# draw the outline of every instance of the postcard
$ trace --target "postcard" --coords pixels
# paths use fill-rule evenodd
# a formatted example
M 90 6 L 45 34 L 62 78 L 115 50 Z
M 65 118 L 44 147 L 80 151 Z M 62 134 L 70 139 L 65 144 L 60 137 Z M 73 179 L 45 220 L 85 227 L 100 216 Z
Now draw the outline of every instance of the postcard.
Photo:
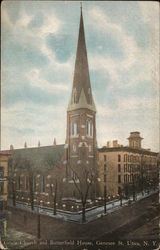
M 159 168 L 160 164 L 159 141 L 159 16 L 159 4 L 155 1 L 13 1 L 2 1 L 1 8 L 2 17 L 1 22 L 1 135 L 0 164 L 0 249 L 40 249 L 69 250 L 144 249 L 148 250 L 160 248 L 159 232 Z

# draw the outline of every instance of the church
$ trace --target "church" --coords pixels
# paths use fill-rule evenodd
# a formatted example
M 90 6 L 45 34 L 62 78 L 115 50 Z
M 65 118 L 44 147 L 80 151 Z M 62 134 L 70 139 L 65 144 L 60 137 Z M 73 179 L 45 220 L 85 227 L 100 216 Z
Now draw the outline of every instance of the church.
M 37 148 L 27 148 L 26 142 L 23 149 L 14 149 L 12 144 L 10 150 L 11 156 L 8 163 L 9 167 L 9 196 L 13 201 L 13 205 L 16 202 L 22 202 L 30 204 L 33 209 L 34 204 L 40 203 L 41 205 L 50 207 L 54 205 L 60 208 L 73 209 L 79 210 L 83 206 L 91 206 L 93 201 L 100 196 L 98 185 L 99 180 L 98 175 L 97 143 L 96 138 L 96 109 L 92 93 L 87 55 L 82 9 L 81 7 L 79 31 L 78 41 L 75 64 L 73 82 L 71 94 L 67 110 L 66 139 L 64 145 L 56 145 L 56 141 L 52 146 L 45 146 L 41 147 L 40 142 Z
M 141 147 L 141 139 L 139 131 L 132 132 L 129 141 L 129 146 L 125 147 L 114 142 L 113 147 L 105 146 L 100 149 L 97 148 L 96 129 L 96 108 L 93 97 L 90 79 L 84 28 L 82 9 L 81 7 L 78 42 L 71 95 L 69 101 L 67 110 L 66 139 L 64 145 L 56 145 L 56 140 L 52 146 L 45 146 L 41 147 L 39 142 L 38 147 L 28 148 L 26 142 L 23 149 L 14 149 L 12 145 L 9 151 L 11 155 L 8 162 L 9 183 L 8 196 L 12 201 L 13 205 L 19 202 L 31 206 L 32 211 L 36 205 L 53 208 L 56 215 L 56 209 L 61 209 L 69 211 L 78 211 L 98 205 L 102 205 L 106 199 L 117 198 L 120 196 L 127 196 L 129 190 L 136 192 L 146 189 L 156 187 L 158 179 L 157 160 L 157 153 Z M 135 186 L 139 186 L 137 191 Z

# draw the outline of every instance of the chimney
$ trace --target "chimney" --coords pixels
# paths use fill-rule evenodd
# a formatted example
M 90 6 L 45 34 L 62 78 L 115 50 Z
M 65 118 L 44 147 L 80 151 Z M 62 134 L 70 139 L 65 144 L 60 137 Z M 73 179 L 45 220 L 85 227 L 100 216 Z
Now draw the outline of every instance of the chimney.
M 40 147 L 40 141 L 38 141 L 38 147 Z
M 113 140 L 113 147 L 118 147 L 118 140 Z
M 27 148 L 27 143 L 25 141 L 24 146 L 24 148 Z
M 56 138 L 54 138 L 54 140 L 53 145 L 56 146 Z
M 111 141 L 107 141 L 107 148 L 110 148 L 111 146 Z
M 11 143 L 10 148 L 10 150 L 14 150 L 14 147 Z

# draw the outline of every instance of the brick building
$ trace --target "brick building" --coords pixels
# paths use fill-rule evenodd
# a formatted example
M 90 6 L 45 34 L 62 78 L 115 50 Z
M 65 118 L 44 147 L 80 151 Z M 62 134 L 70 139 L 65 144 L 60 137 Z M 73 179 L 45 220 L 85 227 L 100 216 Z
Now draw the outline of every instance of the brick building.
M 6 231 L 7 223 L 7 213 L 6 211 L 7 207 L 8 189 L 8 159 L 9 155 L 6 151 L 5 153 L 0 152 L 0 229 L 1 235 L 5 235 Z
M 139 132 L 131 132 L 129 139 L 129 145 L 125 146 L 119 145 L 117 141 L 113 141 L 113 147 L 108 142 L 106 146 L 99 149 L 99 156 L 100 170 L 99 172 L 101 180 L 101 193 L 105 188 L 107 195 L 117 196 L 116 195 L 122 193 L 127 196 L 135 190 L 135 192 L 143 191 L 149 188 L 157 186 L 158 182 L 157 156 L 159 154 L 152 152 L 148 149 L 143 149 L 141 146 L 141 141 L 142 139 Z
M 53 199 L 56 195 L 56 204 L 61 200 L 63 193 L 63 184 L 65 176 L 65 171 L 63 163 L 64 157 L 64 145 L 54 145 L 52 146 L 29 148 L 18 149 L 12 150 L 12 158 L 11 156 L 8 163 L 9 167 L 9 198 L 11 198 L 14 206 L 16 201 L 18 201 L 30 204 L 32 206 L 39 204 L 48 207 L 53 207 L 54 201 Z

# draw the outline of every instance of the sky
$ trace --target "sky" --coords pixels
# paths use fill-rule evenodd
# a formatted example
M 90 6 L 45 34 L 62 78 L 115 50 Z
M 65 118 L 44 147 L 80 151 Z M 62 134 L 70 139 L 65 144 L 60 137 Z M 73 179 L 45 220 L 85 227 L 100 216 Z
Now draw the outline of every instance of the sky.
M 80 17 L 80 2 L 76 1 L 3 1 L 1 7 L 2 14 L 1 21 L 1 81 L 2 96 L 1 123 L 2 138 L 1 145 L 2 149 L 9 149 L 11 144 L 16 148 L 23 148 L 25 140 L 28 147 L 36 147 L 39 140 L 42 146 L 52 145 L 55 136 L 58 145 L 65 143 L 66 129 L 66 113 L 72 86 Z M 99 147 L 106 145 L 106 141 L 117 139 L 120 144 L 128 145 L 127 139 L 131 131 L 139 131 L 144 139 L 141 145 L 145 148 L 150 148 L 154 151 L 159 151 L 159 63 L 158 59 L 159 43 L 159 7 L 158 2 L 142 1 L 83 1 L 83 14 L 90 75 L 92 90 L 97 111 L 96 118 L 97 140 Z

